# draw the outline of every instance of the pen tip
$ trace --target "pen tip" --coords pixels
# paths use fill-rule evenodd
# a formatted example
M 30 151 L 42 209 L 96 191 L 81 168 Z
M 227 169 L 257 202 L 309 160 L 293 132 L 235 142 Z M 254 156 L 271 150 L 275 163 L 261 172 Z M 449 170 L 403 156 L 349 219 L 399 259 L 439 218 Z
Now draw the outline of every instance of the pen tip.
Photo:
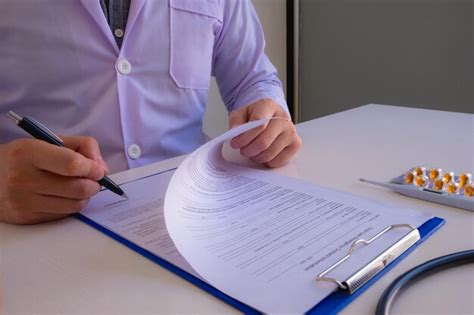
M 123 198 L 128 200 L 128 195 L 127 197 L 126 193 L 123 193 L 122 196 Z

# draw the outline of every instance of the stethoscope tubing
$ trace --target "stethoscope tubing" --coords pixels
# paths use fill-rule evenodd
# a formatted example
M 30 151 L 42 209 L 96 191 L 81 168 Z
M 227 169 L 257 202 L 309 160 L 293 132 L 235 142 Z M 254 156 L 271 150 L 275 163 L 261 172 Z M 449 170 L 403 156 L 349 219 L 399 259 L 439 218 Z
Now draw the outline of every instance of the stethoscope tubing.
M 457 266 L 472 263 L 474 263 L 474 250 L 468 250 L 460 252 L 454 253 L 433 259 L 415 267 L 400 276 L 392 282 L 390 286 L 386 289 L 380 298 L 377 305 L 375 315 L 388 315 L 391 307 L 394 301 L 404 288 L 405 290 L 408 285 L 420 280 L 425 277 L 443 270 Z

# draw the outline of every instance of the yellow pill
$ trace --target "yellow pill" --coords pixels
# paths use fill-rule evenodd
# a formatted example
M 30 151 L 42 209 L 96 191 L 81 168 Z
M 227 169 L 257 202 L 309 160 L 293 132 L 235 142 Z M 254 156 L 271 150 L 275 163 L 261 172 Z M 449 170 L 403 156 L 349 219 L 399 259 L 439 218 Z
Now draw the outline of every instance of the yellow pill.
M 444 182 L 442 180 L 438 179 L 434 181 L 434 186 L 433 184 L 434 189 L 438 190 L 442 190 L 443 186 L 444 186 Z
M 453 194 L 457 193 L 458 189 L 458 187 L 456 183 L 449 183 L 446 189 L 447 192 L 451 194 Z
M 407 184 L 412 184 L 414 180 L 415 177 L 413 173 L 411 172 L 407 172 L 404 177 L 404 183 Z
M 450 183 L 453 179 L 453 173 L 451 172 L 449 173 L 445 173 L 443 176 L 443 181 L 446 183 Z
M 421 174 L 422 176 L 424 172 L 424 168 L 422 167 L 416 167 L 414 170 L 415 175 L 420 176 Z
M 419 187 L 421 187 L 425 186 L 426 182 L 426 177 L 421 175 L 419 176 L 417 176 L 415 180 L 415 185 Z
M 429 173 L 429 178 L 430 180 L 434 180 L 439 177 L 440 173 L 440 170 L 438 169 L 431 169 Z
M 471 178 L 471 174 L 461 173 L 458 181 L 461 188 L 465 186 L 469 183 Z
M 466 186 L 464 189 L 464 195 L 468 197 L 473 197 L 474 195 L 474 186 Z

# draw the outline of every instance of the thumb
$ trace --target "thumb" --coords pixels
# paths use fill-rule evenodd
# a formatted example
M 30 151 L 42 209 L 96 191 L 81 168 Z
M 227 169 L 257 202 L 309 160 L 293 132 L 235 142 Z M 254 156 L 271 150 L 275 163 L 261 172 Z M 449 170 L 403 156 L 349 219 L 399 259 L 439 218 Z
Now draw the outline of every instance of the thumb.
M 232 129 L 247 122 L 248 120 L 248 107 L 244 107 L 233 111 L 229 114 L 229 129 Z

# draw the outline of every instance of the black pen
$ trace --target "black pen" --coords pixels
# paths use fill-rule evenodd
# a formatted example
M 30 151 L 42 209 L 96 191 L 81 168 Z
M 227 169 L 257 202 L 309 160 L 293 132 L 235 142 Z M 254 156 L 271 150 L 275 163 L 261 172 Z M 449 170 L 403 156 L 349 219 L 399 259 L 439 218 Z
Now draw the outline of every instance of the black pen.
M 10 118 L 21 128 L 35 138 L 48 142 L 48 143 L 62 147 L 64 147 L 64 142 L 49 129 L 34 119 L 30 117 L 22 117 L 18 115 L 12 111 L 11 111 L 6 114 Z M 115 183 L 114 183 L 109 177 L 105 176 L 98 181 L 99 184 L 113 192 L 118 195 L 124 198 L 128 198 L 124 191 Z

